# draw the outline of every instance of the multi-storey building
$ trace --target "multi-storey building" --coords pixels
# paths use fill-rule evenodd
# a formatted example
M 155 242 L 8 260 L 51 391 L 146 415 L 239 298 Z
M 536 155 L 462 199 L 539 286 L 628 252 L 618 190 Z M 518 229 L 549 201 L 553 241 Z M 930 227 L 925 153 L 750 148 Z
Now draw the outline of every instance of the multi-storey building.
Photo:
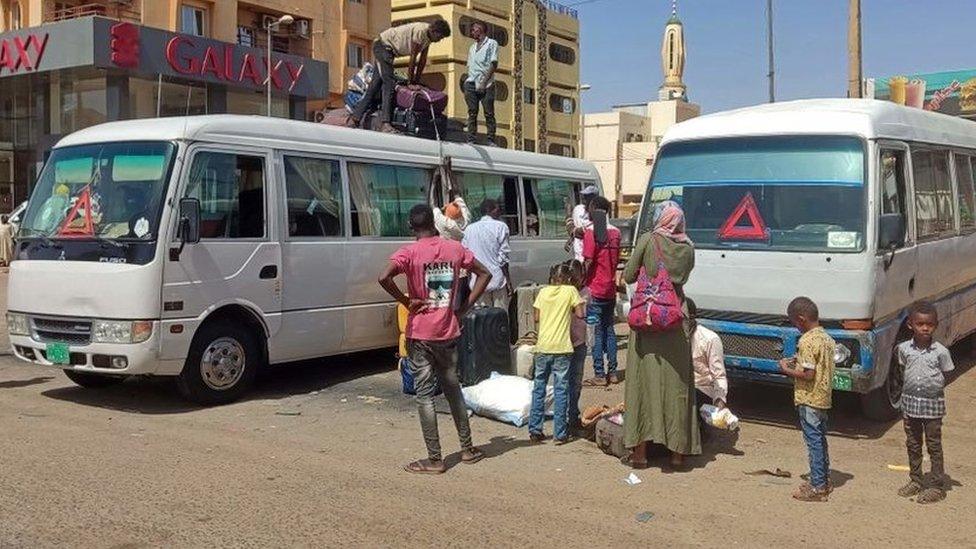
M 450 38 L 431 46 L 424 83 L 433 88 L 447 91 L 450 97 L 446 113 L 450 119 L 463 123 L 468 116 L 461 86 L 466 78 L 468 52 L 471 44 L 470 27 L 478 19 L 488 24 L 489 34 L 499 42 L 499 65 L 496 75 L 496 115 L 498 122 L 498 145 L 503 147 L 570 156 L 576 156 L 579 131 L 579 24 L 576 11 L 548 0 L 392 0 L 392 17 L 394 24 L 443 18 L 451 25 L 454 32 Z M 479 132 L 484 132 L 483 114 L 479 119 Z
M 0 0 L 0 212 L 7 211 L 28 196 L 30 182 L 51 146 L 64 134 L 105 121 L 189 114 L 219 113 L 268 114 L 266 83 L 271 82 L 271 115 L 303 119 L 344 92 L 346 79 L 363 63 L 367 44 L 390 23 L 390 0 L 56 0 Z M 286 14 L 294 18 L 291 24 L 268 28 Z

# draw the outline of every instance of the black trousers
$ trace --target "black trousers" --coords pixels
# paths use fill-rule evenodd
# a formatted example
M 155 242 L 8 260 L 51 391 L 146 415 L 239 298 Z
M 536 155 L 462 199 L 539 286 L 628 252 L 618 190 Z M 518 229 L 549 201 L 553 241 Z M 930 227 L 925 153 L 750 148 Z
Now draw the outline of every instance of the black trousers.
M 477 124 L 480 106 L 484 111 L 487 133 L 487 137 L 489 141 L 494 141 L 496 134 L 497 125 L 495 115 L 495 85 L 489 86 L 484 91 L 478 91 L 474 82 L 465 82 L 463 86 L 465 100 L 468 108 L 467 131 L 471 140 L 477 135 Z
M 373 51 L 377 73 L 373 77 L 364 95 L 354 108 L 351 116 L 354 121 L 359 122 L 377 101 L 381 102 L 380 121 L 389 123 L 392 118 L 396 88 L 396 83 L 394 73 L 394 62 L 395 56 L 392 50 L 378 41 L 373 41 Z
M 906 443 L 908 454 L 911 480 L 923 485 L 923 471 L 922 467 L 923 453 L 923 438 L 930 457 L 933 480 L 937 487 L 944 487 L 945 475 L 943 450 L 941 440 L 942 418 L 930 419 L 911 418 L 906 416 L 903 421 L 906 434 Z

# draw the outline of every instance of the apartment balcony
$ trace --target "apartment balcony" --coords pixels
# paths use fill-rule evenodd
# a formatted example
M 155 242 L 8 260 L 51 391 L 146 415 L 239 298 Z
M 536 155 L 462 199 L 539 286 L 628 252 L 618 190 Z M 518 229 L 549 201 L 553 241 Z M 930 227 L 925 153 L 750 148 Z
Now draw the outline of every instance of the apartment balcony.
M 106 0 L 101 2 L 87 2 L 64 6 L 46 12 L 44 20 L 48 23 L 92 16 L 98 16 L 136 23 L 141 23 L 141 11 L 139 2 L 131 0 Z

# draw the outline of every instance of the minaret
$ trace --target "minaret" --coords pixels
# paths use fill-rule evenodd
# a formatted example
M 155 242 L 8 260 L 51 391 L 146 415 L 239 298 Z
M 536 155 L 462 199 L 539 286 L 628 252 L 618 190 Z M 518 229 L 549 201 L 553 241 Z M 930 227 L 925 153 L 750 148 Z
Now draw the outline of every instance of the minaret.
M 686 87 L 682 80 L 685 58 L 685 47 L 682 24 L 677 15 L 677 0 L 672 0 L 672 14 L 665 27 L 661 52 L 664 81 L 659 90 L 659 100 L 686 100 Z

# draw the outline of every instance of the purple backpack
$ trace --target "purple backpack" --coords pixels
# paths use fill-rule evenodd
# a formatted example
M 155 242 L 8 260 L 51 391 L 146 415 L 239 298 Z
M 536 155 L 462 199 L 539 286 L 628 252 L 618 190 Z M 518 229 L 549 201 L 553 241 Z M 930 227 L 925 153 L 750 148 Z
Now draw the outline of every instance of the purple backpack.
M 684 318 L 681 301 L 675 289 L 664 263 L 659 243 L 652 237 L 655 243 L 657 266 L 657 272 L 653 280 L 649 279 L 646 270 L 642 265 L 637 279 L 635 292 L 631 299 L 628 321 L 630 328 L 639 332 L 661 332 L 670 331 L 680 326 Z

